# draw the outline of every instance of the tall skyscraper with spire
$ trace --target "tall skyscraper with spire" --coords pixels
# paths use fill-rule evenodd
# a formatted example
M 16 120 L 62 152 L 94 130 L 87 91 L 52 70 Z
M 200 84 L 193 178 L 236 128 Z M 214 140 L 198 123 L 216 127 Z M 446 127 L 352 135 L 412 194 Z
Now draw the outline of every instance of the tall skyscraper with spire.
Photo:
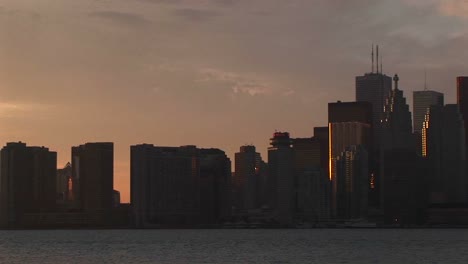
M 361 76 L 357 76 L 355 82 L 356 89 L 355 92 L 357 102 L 368 102 L 372 104 L 372 116 L 373 138 L 373 144 L 376 149 L 379 148 L 382 131 L 381 122 L 383 115 L 383 111 L 386 98 L 389 96 L 392 88 L 392 78 L 382 73 L 382 66 L 379 67 L 379 48 L 377 45 L 377 64 L 376 71 L 374 71 L 374 50 L 372 47 L 372 71 Z
M 411 112 L 410 111 L 402 90 L 400 90 L 398 86 L 399 78 L 396 73 L 394 77 L 394 88 L 385 102 L 384 109 L 384 114 L 382 122 L 384 139 L 382 142 L 382 146 L 385 150 L 402 149 L 415 149 L 415 144 L 412 132 Z

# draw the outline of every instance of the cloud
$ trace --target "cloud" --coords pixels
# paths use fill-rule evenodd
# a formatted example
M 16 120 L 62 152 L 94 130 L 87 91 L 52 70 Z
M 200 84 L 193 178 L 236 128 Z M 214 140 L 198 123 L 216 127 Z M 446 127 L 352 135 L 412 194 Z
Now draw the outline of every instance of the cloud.
M 218 82 L 228 84 L 230 88 L 234 94 L 247 94 L 251 96 L 264 95 L 272 94 L 273 90 L 272 85 L 265 81 L 260 78 L 256 77 L 245 76 L 240 74 L 220 70 L 211 68 L 206 68 L 199 70 L 202 78 L 196 81 L 201 82 Z
M 185 19 L 190 21 L 201 22 L 205 21 L 210 20 L 220 15 L 220 13 L 212 10 L 199 9 L 191 8 L 179 8 L 181 9 L 177 9 L 173 12 L 176 16 L 181 17 Z
M 232 6 L 241 0 L 195 0 L 197 1 L 191 0 L 140 0 L 140 1 L 157 4 L 164 4 L 179 5 L 183 4 L 189 6 L 200 6 L 215 5 L 224 7 L 228 6 Z
M 10 102 L 0 102 L 0 117 L 14 117 L 21 114 L 34 112 L 37 113 L 36 111 L 43 111 L 49 108 L 45 105 L 38 104 L 32 103 Z
M 445 16 L 463 18 L 468 18 L 468 0 L 404 0 L 402 1 L 408 5 L 420 8 L 431 8 L 435 10 L 440 14 Z
M 438 6 L 441 13 L 448 16 L 460 17 L 461 18 L 468 19 L 468 0 L 439 0 L 439 4 Z
M 91 17 L 98 18 L 111 21 L 122 25 L 131 26 L 145 26 L 150 24 L 151 22 L 148 20 L 143 16 L 137 14 L 124 12 L 108 11 L 98 11 L 89 13 L 90 18 Z

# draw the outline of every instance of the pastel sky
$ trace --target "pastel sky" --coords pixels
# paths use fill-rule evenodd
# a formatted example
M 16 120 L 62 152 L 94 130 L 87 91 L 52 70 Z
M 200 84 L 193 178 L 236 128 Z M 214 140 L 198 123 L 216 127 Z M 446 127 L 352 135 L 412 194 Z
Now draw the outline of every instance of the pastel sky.
M 380 43 L 384 70 L 388 75 L 399 74 L 401 87 L 411 104 L 413 90 L 423 89 L 425 69 L 429 88 L 444 92 L 448 103 L 455 103 L 455 76 L 468 74 L 468 0 L 150 0 L 0 0 L 0 142 L 22 141 L 32 145 L 46 146 L 57 152 L 60 168 L 70 159 L 70 146 L 95 141 L 115 141 L 115 188 L 121 191 L 123 201 L 129 201 L 129 145 L 141 143 L 171 146 L 192 144 L 202 147 L 217 147 L 223 149 L 232 159 L 241 144 L 255 144 L 264 157 L 272 134 L 275 130 L 289 131 L 293 137 L 312 137 L 313 127 L 327 125 L 327 102 L 354 100 L 354 77 L 370 71 L 370 52 L 372 43 Z

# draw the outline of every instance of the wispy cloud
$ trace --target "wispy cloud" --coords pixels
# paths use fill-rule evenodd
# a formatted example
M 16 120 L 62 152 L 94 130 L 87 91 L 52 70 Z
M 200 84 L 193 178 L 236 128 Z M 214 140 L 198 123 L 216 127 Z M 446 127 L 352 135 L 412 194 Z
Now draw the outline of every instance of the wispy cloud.
M 138 14 L 132 13 L 123 12 L 109 11 L 95 11 L 97 12 L 93 12 L 89 13 L 89 16 L 94 18 L 98 18 L 110 21 L 117 23 L 121 25 L 132 26 L 145 26 L 150 24 L 150 21 L 143 16 Z
M 0 102 L 0 117 L 12 117 L 26 113 L 29 113 L 39 111 L 43 111 L 50 107 L 47 107 L 49 106 L 38 104 L 32 103 L 10 102 Z
M 458 17 L 466 19 L 468 19 L 468 0 L 439 0 L 439 9 L 442 14 L 450 16 Z
M 234 94 L 247 94 L 251 96 L 266 95 L 272 94 L 274 91 L 273 86 L 268 82 L 259 77 L 242 75 L 237 73 L 225 71 L 217 69 L 209 68 L 204 68 L 200 70 L 201 77 L 197 82 L 218 82 L 223 83 L 228 85 Z
M 214 18 L 220 15 L 220 13 L 213 10 L 200 9 L 192 8 L 179 8 L 181 9 L 177 9 L 173 12 L 175 15 L 190 21 L 199 22 L 201 22 L 209 20 Z

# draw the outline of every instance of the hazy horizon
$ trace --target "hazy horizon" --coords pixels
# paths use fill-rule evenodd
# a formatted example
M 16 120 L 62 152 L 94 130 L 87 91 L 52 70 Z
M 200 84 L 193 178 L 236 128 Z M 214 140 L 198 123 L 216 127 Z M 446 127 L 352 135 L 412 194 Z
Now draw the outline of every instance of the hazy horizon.
M 314 126 L 327 126 L 327 102 L 354 101 L 354 77 L 371 71 L 371 44 L 379 44 L 385 73 L 390 76 L 396 73 L 400 75 L 400 84 L 408 103 L 412 106 L 412 91 L 424 89 L 424 72 L 427 71 L 428 89 L 444 92 L 446 103 L 455 103 L 456 89 L 455 76 L 467 75 L 468 1 L 456 0 L 357 0 L 351 1 L 327 0 L 136 0 L 132 1 L 118 0 L 3 0 L 0 6 L 0 143 L 22 141 L 30 145 L 45 146 L 58 153 L 58 166 L 63 167 L 70 159 L 71 147 L 89 142 L 110 141 L 115 143 L 115 167 L 114 188 L 121 192 L 123 202 L 129 202 L 129 145 L 144 143 L 166 146 L 192 145 L 220 148 L 233 160 L 234 154 L 242 144 L 254 144 L 265 160 L 270 137 L 275 130 L 290 132 L 292 137 L 311 137 Z

